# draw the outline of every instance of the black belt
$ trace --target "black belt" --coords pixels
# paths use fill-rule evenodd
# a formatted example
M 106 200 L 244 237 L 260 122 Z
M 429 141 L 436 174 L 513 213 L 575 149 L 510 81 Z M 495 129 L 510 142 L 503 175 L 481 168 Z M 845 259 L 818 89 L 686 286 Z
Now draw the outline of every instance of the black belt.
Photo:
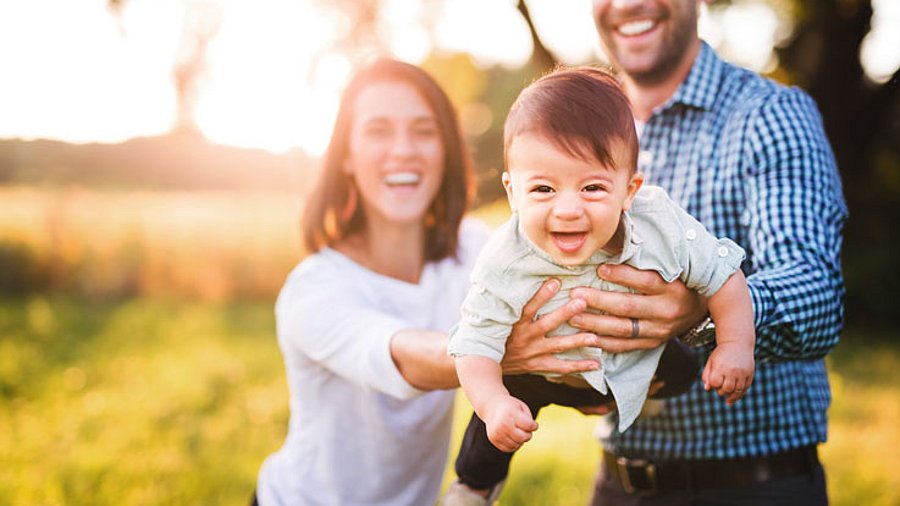
M 760 457 L 726 459 L 662 461 L 656 462 L 644 459 L 636 459 L 623 457 L 604 451 L 605 471 L 620 482 L 627 493 L 653 494 L 662 491 L 717 488 L 742 486 L 802 475 L 811 474 L 819 465 L 816 446 L 808 446 L 784 452 Z

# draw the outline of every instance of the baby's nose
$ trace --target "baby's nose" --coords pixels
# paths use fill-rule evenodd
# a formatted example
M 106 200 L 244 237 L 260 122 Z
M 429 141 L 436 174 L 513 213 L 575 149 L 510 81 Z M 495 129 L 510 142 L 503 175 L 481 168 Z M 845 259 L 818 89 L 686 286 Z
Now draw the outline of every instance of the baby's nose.
M 572 219 L 580 217 L 583 211 L 582 201 L 577 196 L 566 194 L 559 194 L 554 207 L 554 212 L 559 219 Z

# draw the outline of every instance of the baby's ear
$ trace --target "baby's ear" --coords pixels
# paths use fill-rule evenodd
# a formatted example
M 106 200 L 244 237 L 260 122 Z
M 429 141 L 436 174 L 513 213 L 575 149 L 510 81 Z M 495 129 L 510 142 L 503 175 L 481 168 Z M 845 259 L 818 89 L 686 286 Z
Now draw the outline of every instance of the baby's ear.
M 515 211 L 515 208 L 513 194 L 513 190 L 510 175 L 508 171 L 504 171 L 501 177 L 502 181 L 507 197 L 509 205 L 512 211 Z
M 625 200 L 623 203 L 623 210 L 626 211 L 630 208 L 636 195 L 636 194 L 642 185 L 644 180 L 644 175 L 640 172 L 636 171 L 631 177 L 628 183 L 627 195 Z

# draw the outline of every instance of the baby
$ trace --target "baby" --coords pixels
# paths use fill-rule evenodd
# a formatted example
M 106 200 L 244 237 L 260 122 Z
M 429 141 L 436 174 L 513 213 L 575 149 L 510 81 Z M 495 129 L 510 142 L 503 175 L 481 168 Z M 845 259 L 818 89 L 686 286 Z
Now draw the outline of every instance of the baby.
M 511 326 L 521 318 L 522 307 L 548 277 L 560 280 L 560 292 L 540 312 L 547 313 L 567 302 L 570 289 L 583 285 L 605 290 L 629 291 L 595 276 L 599 263 L 622 263 L 659 272 L 666 281 L 679 279 L 708 299 L 708 309 L 716 327 L 716 346 L 703 371 L 704 388 L 714 389 L 731 404 L 741 398 L 753 379 L 755 334 L 750 295 L 740 266 L 745 252 L 729 239 L 717 239 L 669 198 L 661 188 L 643 185 L 643 175 L 636 170 L 638 142 L 630 106 L 617 81 L 605 71 L 587 67 L 553 71 L 523 90 L 512 107 L 504 127 L 505 172 L 502 179 L 514 215 L 497 230 L 483 250 L 473 271 L 471 288 L 462 308 L 462 319 L 452 332 L 448 351 L 454 357 L 460 383 L 474 410 L 456 464 L 458 480 L 452 484 L 442 504 L 488 504 L 499 492 L 513 452 L 530 439 L 539 409 L 551 403 L 575 407 L 616 403 L 621 431 L 626 430 L 639 415 L 654 376 L 666 385 L 653 397 L 666 397 L 683 393 L 696 381 L 698 366 L 692 352 L 676 338 L 655 349 L 612 354 L 597 348 L 585 348 L 560 357 L 599 361 L 600 369 L 565 377 L 502 376 L 500 363 Z M 577 333 L 576 329 L 563 324 L 553 335 Z

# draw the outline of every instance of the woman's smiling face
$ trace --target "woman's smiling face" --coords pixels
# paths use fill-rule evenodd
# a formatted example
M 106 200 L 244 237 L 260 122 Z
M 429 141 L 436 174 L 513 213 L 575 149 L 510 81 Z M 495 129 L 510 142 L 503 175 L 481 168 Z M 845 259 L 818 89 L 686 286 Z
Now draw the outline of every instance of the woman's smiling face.
M 359 92 L 353 105 L 353 118 L 350 134 L 348 155 L 343 170 L 353 177 L 369 224 L 376 227 L 379 222 L 410 224 L 423 221 L 425 216 L 441 185 L 444 170 L 445 150 L 435 114 L 428 104 L 412 85 L 399 80 L 385 80 L 372 83 Z

